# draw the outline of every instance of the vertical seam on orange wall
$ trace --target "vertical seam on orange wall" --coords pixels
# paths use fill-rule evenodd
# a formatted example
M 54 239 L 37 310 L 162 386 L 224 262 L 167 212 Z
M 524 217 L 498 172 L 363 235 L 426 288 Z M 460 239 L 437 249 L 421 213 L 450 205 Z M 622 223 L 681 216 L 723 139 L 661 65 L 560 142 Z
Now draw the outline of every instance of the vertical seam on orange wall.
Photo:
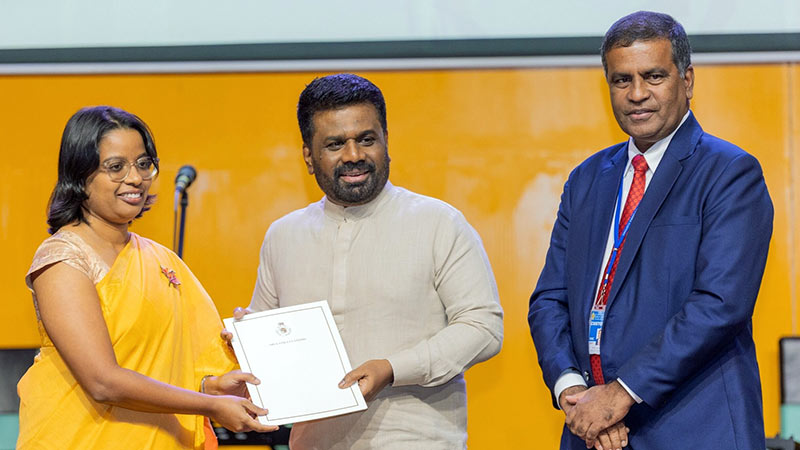
M 795 224 L 796 212 L 796 182 L 795 175 L 798 169 L 796 165 L 797 159 L 794 154 L 794 140 L 797 133 L 795 116 L 794 77 L 795 63 L 789 63 L 787 69 L 787 108 L 788 128 L 786 148 L 788 153 L 787 157 L 789 170 L 787 187 L 788 193 L 788 231 L 789 263 L 791 276 L 789 277 L 790 289 L 791 328 L 793 336 L 798 333 L 797 316 L 797 257 Z

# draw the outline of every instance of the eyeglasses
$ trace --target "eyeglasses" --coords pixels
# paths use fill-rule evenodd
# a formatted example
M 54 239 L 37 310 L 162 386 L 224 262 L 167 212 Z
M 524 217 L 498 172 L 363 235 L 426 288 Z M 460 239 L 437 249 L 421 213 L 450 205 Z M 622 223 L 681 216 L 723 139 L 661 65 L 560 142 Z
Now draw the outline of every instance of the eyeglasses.
M 107 173 L 112 182 L 121 182 L 125 180 L 129 174 L 131 167 L 135 167 L 140 177 L 144 180 L 149 180 L 155 177 L 158 172 L 157 164 L 159 158 L 143 157 L 135 161 L 129 163 L 127 160 L 120 158 L 111 159 L 103 162 L 101 170 Z

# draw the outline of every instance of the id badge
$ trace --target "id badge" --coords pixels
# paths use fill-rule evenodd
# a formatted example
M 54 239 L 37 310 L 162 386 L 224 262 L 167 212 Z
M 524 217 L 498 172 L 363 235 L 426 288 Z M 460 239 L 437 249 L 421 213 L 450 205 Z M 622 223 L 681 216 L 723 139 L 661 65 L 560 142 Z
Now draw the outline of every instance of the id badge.
M 600 342 L 605 312 L 604 310 L 592 309 L 589 322 L 589 354 L 600 355 Z

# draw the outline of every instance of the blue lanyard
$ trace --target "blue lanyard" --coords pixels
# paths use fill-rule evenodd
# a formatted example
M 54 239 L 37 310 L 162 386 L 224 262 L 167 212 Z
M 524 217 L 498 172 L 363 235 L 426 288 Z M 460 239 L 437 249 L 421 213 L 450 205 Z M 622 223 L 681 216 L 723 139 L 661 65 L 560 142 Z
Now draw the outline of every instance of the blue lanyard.
M 620 219 L 622 204 L 624 177 L 623 173 L 623 180 L 621 180 L 619 188 L 614 220 L 614 242 L 612 250 L 603 279 L 601 288 L 603 293 L 600 297 L 601 299 L 605 294 L 605 290 L 607 286 L 610 274 L 619 253 L 619 249 L 626 236 L 635 215 L 638 210 L 639 204 L 637 206 L 624 226 L 622 233 L 619 233 Z

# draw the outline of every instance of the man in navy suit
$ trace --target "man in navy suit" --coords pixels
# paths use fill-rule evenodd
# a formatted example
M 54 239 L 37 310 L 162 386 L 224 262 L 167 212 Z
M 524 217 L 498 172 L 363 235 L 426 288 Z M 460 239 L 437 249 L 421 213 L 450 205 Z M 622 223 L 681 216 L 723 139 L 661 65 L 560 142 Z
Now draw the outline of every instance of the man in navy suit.
M 751 450 L 765 448 L 760 380 L 752 334 L 751 319 L 766 260 L 772 229 L 773 209 L 758 160 L 738 147 L 704 132 L 690 110 L 694 79 L 688 39 L 682 26 L 668 15 L 641 11 L 618 20 L 606 34 L 601 51 L 615 119 L 630 139 L 594 154 L 572 171 L 565 185 L 543 270 L 531 298 L 528 320 L 546 383 L 553 393 L 554 406 L 561 408 L 566 416 L 561 449 L 603 448 L 668 449 L 702 448 Z

